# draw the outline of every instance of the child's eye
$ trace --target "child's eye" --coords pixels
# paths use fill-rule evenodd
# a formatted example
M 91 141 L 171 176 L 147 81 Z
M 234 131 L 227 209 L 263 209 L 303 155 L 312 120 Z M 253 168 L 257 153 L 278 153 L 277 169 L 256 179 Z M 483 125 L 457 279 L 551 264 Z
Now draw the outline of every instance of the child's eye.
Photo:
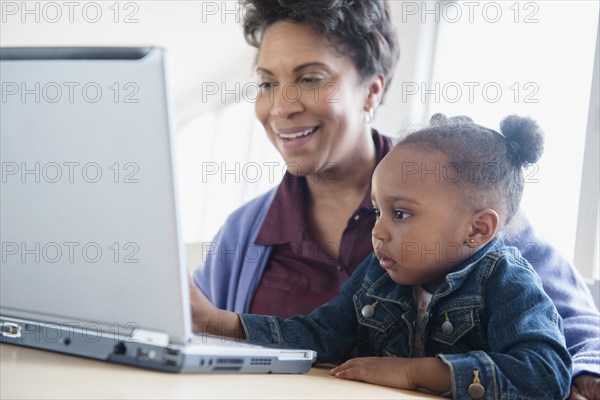
M 379 218 L 381 214 L 381 211 L 377 208 L 373 207 L 372 210 L 372 211 L 376 218 Z
M 411 214 L 405 211 L 398 210 L 394 210 L 393 215 L 395 219 L 404 219 L 408 218 Z

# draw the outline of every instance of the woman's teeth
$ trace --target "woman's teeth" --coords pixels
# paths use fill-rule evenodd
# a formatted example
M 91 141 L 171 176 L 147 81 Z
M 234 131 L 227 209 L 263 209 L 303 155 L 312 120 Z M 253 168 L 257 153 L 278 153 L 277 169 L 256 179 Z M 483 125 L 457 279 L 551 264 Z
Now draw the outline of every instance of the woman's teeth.
M 289 140 L 298 138 L 306 136 L 314 132 L 319 127 L 315 127 L 304 131 L 296 133 L 290 134 L 284 134 L 280 133 L 279 135 L 281 138 Z

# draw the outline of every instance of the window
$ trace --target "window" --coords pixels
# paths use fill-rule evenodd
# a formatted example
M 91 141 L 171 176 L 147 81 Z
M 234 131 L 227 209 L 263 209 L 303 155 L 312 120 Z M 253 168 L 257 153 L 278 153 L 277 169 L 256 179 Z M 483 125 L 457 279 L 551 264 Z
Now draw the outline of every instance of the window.
M 537 120 L 546 135 L 545 150 L 539 162 L 527 170 L 525 190 L 522 207 L 535 229 L 573 263 L 574 257 L 582 174 L 598 22 L 598 3 L 584 1 L 553 2 L 443 2 L 439 4 L 439 23 L 432 81 L 419 88 L 421 98 L 427 105 L 429 115 L 439 111 L 449 115 L 467 114 L 482 125 L 496 128 L 503 117 L 510 114 L 527 115 Z M 598 181 L 583 184 L 595 186 L 592 190 L 598 191 Z M 598 267 L 596 262 L 594 276 L 598 278 Z M 598 249 L 586 248 L 592 255 Z
M 256 119 L 254 112 L 254 104 L 249 101 L 240 101 L 226 104 L 217 110 L 192 119 L 188 124 L 179 129 L 177 141 L 178 180 L 183 239 L 185 243 L 194 243 L 211 241 L 229 214 L 246 202 L 278 184 L 285 173 L 285 164 L 267 138 L 263 128 Z

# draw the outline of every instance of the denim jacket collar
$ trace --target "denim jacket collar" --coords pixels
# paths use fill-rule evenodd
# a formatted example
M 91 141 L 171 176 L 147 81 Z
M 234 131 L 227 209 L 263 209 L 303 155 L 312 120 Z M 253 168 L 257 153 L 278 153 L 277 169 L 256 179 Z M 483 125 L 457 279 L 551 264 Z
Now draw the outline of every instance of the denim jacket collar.
M 493 251 L 502 247 L 502 240 L 495 238 L 484 246 L 462 263 L 452 272 L 447 275 L 445 280 L 435 292 L 432 302 L 437 302 L 437 299 L 444 297 L 458 289 L 467 278 L 477 264 L 488 252 Z M 380 274 L 372 285 L 367 291 L 368 295 L 376 300 L 395 303 L 399 305 L 405 310 L 409 310 L 413 302 L 413 290 L 411 285 L 401 285 L 396 283 L 390 278 L 389 274 L 382 269 Z M 373 257 L 372 263 L 378 262 L 377 258 Z
M 434 298 L 444 297 L 445 296 L 460 288 L 463 283 L 481 260 L 484 257 L 490 255 L 488 253 L 492 252 L 502 247 L 503 243 L 500 239 L 494 238 L 461 264 L 452 272 L 447 275 L 445 281 L 439 286 L 434 295 Z

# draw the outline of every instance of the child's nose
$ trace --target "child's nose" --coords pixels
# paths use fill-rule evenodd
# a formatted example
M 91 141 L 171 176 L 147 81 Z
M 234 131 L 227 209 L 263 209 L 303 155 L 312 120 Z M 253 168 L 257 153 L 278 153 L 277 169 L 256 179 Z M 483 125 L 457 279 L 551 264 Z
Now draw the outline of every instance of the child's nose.
M 384 223 L 379 219 L 377 220 L 376 220 L 375 224 L 372 230 L 372 237 L 377 240 L 380 241 L 385 241 L 389 240 L 389 235 L 387 229 L 385 229 Z

